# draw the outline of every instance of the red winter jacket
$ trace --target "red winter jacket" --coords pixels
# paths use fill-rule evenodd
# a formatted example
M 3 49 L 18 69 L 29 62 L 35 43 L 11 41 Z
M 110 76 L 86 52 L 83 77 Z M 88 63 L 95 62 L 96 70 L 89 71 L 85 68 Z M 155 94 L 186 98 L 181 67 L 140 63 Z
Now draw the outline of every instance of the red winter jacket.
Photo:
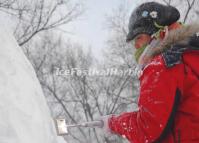
M 199 143 L 199 50 L 188 50 L 183 52 L 180 56 L 178 55 L 171 56 L 171 53 L 163 54 L 156 55 L 152 60 L 143 70 L 141 77 L 139 78 L 140 82 L 140 93 L 138 105 L 139 109 L 138 111 L 134 112 L 125 113 L 119 116 L 112 116 L 109 120 L 109 127 L 113 132 L 121 135 L 126 138 L 132 143 Z M 178 60 L 175 59 L 179 56 Z

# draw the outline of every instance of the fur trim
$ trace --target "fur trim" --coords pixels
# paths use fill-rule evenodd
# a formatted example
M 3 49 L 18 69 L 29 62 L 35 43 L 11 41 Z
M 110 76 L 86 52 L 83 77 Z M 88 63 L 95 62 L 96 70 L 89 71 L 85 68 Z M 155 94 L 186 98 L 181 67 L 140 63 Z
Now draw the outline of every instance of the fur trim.
M 157 47 L 157 51 L 154 52 L 153 55 L 156 55 L 161 53 L 167 49 L 171 47 L 171 45 L 178 44 L 183 44 L 183 45 L 188 43 L 189 38 L 198 32 L 199 32 L 199 24 L 190 24 L 192 25 L 182 26 L 181 28 L 169 31 L 167 38 L 164 39 Z
M 150 61 L 153 57 L 159 54 L 160 54 L 165 51 L 173 45 L 176 44 L 184 45 L 188 45 L 189 39 L 192 36 L 198 32 L 199 32 L 199 24 L 189 24 L 191 25 L 183 26 L 180 28 L 169 31 L 168 32 L 168 33 L 162 41 L 158 40 L 154 40 L 147 46 L 145 50 L 141 56 L 139 60 L 139 64 L 145 64 Z

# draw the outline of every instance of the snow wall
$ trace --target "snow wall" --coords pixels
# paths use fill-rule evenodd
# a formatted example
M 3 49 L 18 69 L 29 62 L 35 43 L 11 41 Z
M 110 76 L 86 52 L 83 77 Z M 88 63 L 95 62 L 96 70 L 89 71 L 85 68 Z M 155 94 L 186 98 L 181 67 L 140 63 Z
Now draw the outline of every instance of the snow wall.
M 40 85 L 33 68 L 29 61 L 27 59 L 22 50 L 18 45 L 14 37 L 10 31 L 2 24 L 0 24 L 0 143 L 67 143 L 61 137 L 57 137 L 53 121 L 50 115 L 50 111 L 49 110 L 44 96 Z

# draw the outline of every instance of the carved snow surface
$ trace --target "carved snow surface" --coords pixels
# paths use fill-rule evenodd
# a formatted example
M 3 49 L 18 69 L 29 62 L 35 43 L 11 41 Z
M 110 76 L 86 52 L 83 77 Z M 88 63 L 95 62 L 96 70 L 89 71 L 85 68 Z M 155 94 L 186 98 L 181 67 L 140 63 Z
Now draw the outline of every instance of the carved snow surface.
M 29 61 L 27 59 L 22 50 L 18 45 L 16 41 L 10 31 L 6 29 L 4 25 L 0 23 L 0 142 L 3 143 L 66 143 L 63 138 L 57 137 L 54 125 L 41 88 L 33 68 Z

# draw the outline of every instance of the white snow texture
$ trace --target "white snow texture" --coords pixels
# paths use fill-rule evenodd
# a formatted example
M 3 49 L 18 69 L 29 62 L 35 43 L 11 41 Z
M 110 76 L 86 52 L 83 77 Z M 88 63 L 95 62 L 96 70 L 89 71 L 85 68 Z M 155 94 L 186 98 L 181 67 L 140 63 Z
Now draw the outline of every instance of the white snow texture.
M 18 45 L 14 37 L 9 30 L 4 28 L 6 27 L 2 24 L 0 24 L 0 143 L 66 143 L 63 138 L 57 137 L 53 121 L 50 115 L 50 112 L 47 106 L 47 104 L 40 85 L 33 68 L 29 61 L 27 59 L 22 50 Z

